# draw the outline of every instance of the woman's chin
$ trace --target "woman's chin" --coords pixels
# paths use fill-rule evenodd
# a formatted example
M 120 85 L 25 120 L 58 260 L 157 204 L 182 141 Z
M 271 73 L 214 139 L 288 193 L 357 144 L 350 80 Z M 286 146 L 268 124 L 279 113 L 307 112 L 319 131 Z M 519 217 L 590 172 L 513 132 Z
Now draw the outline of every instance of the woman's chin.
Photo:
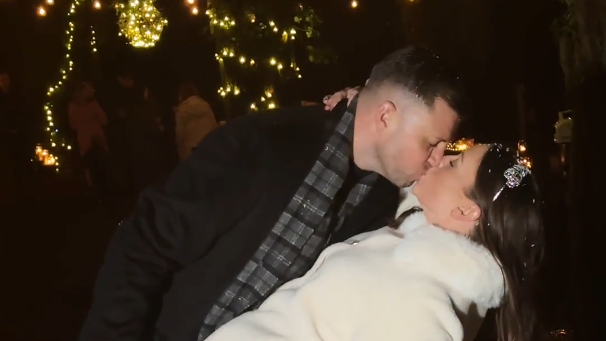
M 416 191 L 418 191 L 418 188 L 423 186 L 425 175 L 421 176 L 418 180 L 410 184 L 411 187 L 412 185 L 412 193 L 416 195 Z

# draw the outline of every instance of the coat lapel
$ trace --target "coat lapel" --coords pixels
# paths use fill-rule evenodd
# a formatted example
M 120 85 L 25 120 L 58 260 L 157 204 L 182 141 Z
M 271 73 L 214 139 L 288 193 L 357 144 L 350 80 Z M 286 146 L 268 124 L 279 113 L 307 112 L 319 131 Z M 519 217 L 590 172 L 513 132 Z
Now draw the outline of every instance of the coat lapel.
M 331 134 L 347 108 L 347 101 L 343 101 L 330 113 L 325 112 L 323 107 L 311 107 L 293 109 L 287 113 L 276 113 L 276 118 L 269 120 L 268 137 L 273 150 L 270 178 L 262 204 L 257 207 L 265 212 L 257 217 L 256 225 L 266 228 L 256 243 L 257 247 L 270 231 L 292 197 L 316 161 Z M 376 183 L 365 198 L 345 221 L 343 225 L 331 238 L 331 243 L 343 241 L 357 234 L 373 230 L 385 226 L 390 219 L 394 218 L 399 200 L 399 189 L 380 176 Z
M 263 229 L 262 231 L 256 229 L 248 245 L 255 246 L 248 251 L 253 253 L 271 230 L 316 161 L 336 125 L 345 111 L 346 106 L 339 106 L 336 112 L 328 113 L 321 107 L 290 108 L 288 112 L 280 112 L 272 113 L 265 122 L 267 126 L 267 135 L 272 154 L 270 158 L 271 162 L 269 179 L 263 196 L 254 212 L 251 223 Z

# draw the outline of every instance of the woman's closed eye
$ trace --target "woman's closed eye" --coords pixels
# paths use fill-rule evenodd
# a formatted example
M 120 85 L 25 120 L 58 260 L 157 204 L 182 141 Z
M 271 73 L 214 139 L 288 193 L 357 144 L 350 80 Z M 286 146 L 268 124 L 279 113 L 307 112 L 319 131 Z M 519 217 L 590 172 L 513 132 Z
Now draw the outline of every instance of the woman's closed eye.
M 452 167 L 456 164 L 455 160 L 456 161 L 458 157 L 455 155 L 445 155 L 442 159 L 439 165 L 439 168 L 448 167 Z

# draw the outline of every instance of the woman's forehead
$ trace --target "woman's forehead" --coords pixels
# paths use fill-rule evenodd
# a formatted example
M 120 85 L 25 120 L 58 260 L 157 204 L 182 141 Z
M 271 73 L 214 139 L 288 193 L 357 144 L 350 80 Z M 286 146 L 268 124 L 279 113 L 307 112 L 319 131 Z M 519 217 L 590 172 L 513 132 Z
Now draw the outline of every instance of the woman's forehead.
M 478 167 L 481 161 L 488 149 L 488 146 L 484 145 L 477 145 L 472 147 L 463 153 L 459 156 L 460 162 L 467 167 L 473 167 L 474 169 Z

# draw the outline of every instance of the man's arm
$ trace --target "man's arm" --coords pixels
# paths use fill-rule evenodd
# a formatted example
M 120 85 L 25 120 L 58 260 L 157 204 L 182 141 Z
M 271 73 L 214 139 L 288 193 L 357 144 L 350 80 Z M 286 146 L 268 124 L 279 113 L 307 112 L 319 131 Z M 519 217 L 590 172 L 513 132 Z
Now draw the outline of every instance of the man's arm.
M 249 165 L 261 154 L 250 152 L 253 143 L 246 137 L 252 126 L 236 122 L 212 133 L 201 143 L 189 159 L 181 163 L 161 189 L 148 189 L 142 194 L 132 217 L 122 223 L 109 245 L 104 264 L 101 269 L 95 286 L 93 305 L 83 326 L 79 340 L 84 341 L 109 340 L 137 340 L 151 327 L 162 296 L 166 291 L 174 273 L 206 254 L 215 240 L 225 227 L 240 218 L 252 207 L 254 196 L 261 192 L 264 181 Z

